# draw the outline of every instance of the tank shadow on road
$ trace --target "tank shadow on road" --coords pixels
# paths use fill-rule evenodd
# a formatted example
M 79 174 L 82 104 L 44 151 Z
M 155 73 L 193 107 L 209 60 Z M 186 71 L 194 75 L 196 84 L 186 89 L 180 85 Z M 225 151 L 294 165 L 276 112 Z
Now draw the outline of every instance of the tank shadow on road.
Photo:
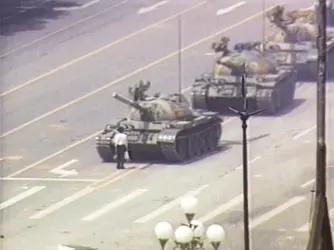
M 265 112 L 261 113 L 255 116 L 262 117 L 274 117 L 281 116 L 287 114 L 295 109 L 301 105 L 307 100 L 305 99 L 298 99 L 298 98 L 293 100 L 292 104 L 289 105 L 285 107 L 280 110 L 275 114 L 269 114 Z M 231 111 L 227 108 L 219 112 L 220 114 L 221 115 L 225 117 L 235 117 L 236 115 Z M 248 106 L 249 108 L 247 109 L 251 112 L 254 111 L 258 109 L 255 105 L 250 105 Z M 243 108 L 240 100 L 240 105 L 237 105 L 231 106 L 235 109 L 240 110 L 244 109 Z
M 156 159 L 152 158 L 152 155 L 148 156 L 149 160 L 144 157 L 141 158 L 143 159 L 137 159 L 133 162 L 129 162 L 132 164 L 144 164 L 149 162 L 148 167 L 150 167 L 155 164 L 158 164 L 153 167 L 155 167 L 161 165 L 165 165 L 176 166 L 180 167 L 181 166 L 185 166 L 193 163 L 199 161 L 203 160 L 216 154 L 218 154 L 226 151 L 231 148 L 231 146 L 223 143 L 221 143 L 221 144 L 217 149 L 217 150 L 200 155 L 189 160 L 187 160 L 183 162 L 169 162 L 164 159 L 161 159 L 160 156 Z
M 240 145 L 242 145 L 242 140 L 233 141 L 229 140 L 223 140 L 223 144 L 227 146 Z M 264 134 L 248 139 L 247 142 L 253 142 L 267 137 L 271 134 L 267 133 L 265 134 Z
M 69 12 L 62 10 L 57 10 L 57 8 L 61 8 L 76 7 L 80 5 L 72 1 L 42 0 L 1 0 L 0 7 L 0 36 L 12 36 L 19 32 L 27 31 L 32 30 L 39 30 L 45 28 L 46 24 L 52 20 L 57 19 L 63 16 Z
M 307 99 L 300 99 L 296 98 L 298 99 L 294 99 L 292 104 L 284 108 L 278 112 L 275 116 L 281 116 L 289 113 L 303 104 L 306 100 Z

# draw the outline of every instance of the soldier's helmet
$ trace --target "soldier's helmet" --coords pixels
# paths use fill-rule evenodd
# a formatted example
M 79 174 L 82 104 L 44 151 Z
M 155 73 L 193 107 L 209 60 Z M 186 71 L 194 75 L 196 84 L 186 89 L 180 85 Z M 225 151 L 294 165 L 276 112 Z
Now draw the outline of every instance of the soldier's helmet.
M 223 36 L 221 38 L 221 43 L 225 45 L 227 45 L 229 43 L 230 39 L 229 37 Z
M 285 8 L 283 5 L 276 5 L 273 9 L 267 12 L 267 16 L 270 21 L 272 22 L 276 21 L 281 18 L 282 18 L 283 14 L 284 14 Z

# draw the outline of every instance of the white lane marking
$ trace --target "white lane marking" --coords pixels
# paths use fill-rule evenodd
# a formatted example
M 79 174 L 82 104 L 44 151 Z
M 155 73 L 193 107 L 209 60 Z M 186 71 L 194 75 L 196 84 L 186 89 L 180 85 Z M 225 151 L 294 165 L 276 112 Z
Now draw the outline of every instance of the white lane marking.
M 203 55 L 208 56 L 215 56 L 217 54 L 213 52 L 208 52 Z
M 220 124 L 225 125 L 236 120 L 238 118 L 234 117 L 231 117 L 233 118 L 229 118 L 225 120 Z
M 300 232 L 309 232 L 311 227 L 311 223 L 309 222 L 306 223 L 300 227 L 294 230 L 294 231 L 302 233 Z M 334 216 L 334 208 L 333 208 L 329 210 L 329 216 L 332 217 Z
M 305 188 L 311 185 L 315 182 L 315 178 L 312 178 L 312 179 L 306 182 L 299 187 L 304 188 Z M 334 165 L 327 165 L 327 168 L 334 168 Z
M 82 219 L 84 221 L 91 221 L 102 216 L 103 215 L 120 206 L 142 195 L 149 190 L 145 189 L 139 189 L 121 198 L 110 203 L 98 210 L 90 214 Z
M 223 15 L 233 11 L 238 8 L 246 4 L 247 3 L 246 1 L 242 1 L 242 2 L 237 3 L 229 7 L 223 9 L 219 9 L 216 13 L 217 16 Z
M 293 140 L 296 140 L 310 132 L 316 128 L 316 125 L 313 126 L 299 133 L 294 136 L 293 135 Z
M 10 178 L 14 176 L 18 175 L 43 163 L 57 156 L 62 154 L 67 151 L 93 138 L 98 135 L 102 131 L 98 131 L 72 144 L 40 160 L 17 171 L 7 176 L 6 178 Z
M 305 188 L 311 185 L 315 182 L 315 179 L 312 179 L 306 182 L 299 187 L 304 188 Z
M 199 194 L 210 185 L 204 185 L 199 188 L 195 190 L 191 191 L 185 195 L 174 200 L 162 206 L 156 210 L 136 220 L 135 223 L 145 223 L 153 219 L 167 211 L 180 204 L 180 203 L 185 197 L 190 196 L 195 196 Z
M 300 227 L 294 230 L 294 231 L 302 233 L 300 232 L 309 232 L 310 228 L 310 223 L 309 222 Z
M 255 174 L 254 176 L 253 174 L 253 177 L 258 178 L 263 178 L 263 175 L 259 174 Z
M 215 209 L 209 212 L 200 218 L 198 220 L 204 223 L 212 219 L 213 219 L 219 215 L 224 213 L 225 212 L 238 205 L 243 202 L 243 195 L 240 195 L 232 199 L 228 202 L 221 205 Z
M 13 205 L 18 202 L 28 197 L 33 195 L 38 192 L 44 189 L 46 187 L 44 186 L 35 186 L 7 200 L 2 202 L 0 205 L 0 211 L 8 207 Z
M 100 0 L 93 0 L 89 2 L 80 6 L 63 7 L 55 7 L 52 9 L 58 11 L 62 11 L 79 10 L 84 9 L 89 7 L 100 2 Z
M 28 218 L 30 219 L 40 219 L 55 211 L 72 202 L 94 191 L 96 189 L 92 187 L 87 187 L 72 195 L 52 205 L 41 211 L 36 213 L 33 215 Z
M 249 166 L 250 165 L 255 162 L 263 158 L 261 157 L 263 156 L 258 156 L 248 161 Z M 243 167 L 242 163 L 241 165 L 235 168 L 237 170 L 241 170 Z
M 4 178 L 0 178 L 1 181 L 37 181 L 62 182 L 96 182 L 101 180 L 99 179 L 83 179 L 79 178 L 77 179 L 69 178 L 65 179 L 55 178 L 45 178 L 21 177 L 12 177 L 14 178 L 8 177 L 10 178 L 5 177 Z
M 135 168 L 122 173 L 118 172 L 115 172 L 111 174 L 103 179 L 96 182 L 85 188 L 70 196 L 69 196 L 62 200 L 58 202 L 51 205 L 45 209 L 32 215 L 29 219 L 40 219 L 71 203 L 78 199 L 79 199 L 95 191 L 96 190 L 101 189 L 123 178 L 128 175 L 132 174 L 135 171 L 139 169 Z M 145 165 L 143 165 L 138 168 L 141 168 L 145 167 Z
M 293 198 L 275 208 L 268 212 L 260 216 L 259 216 L 250 222 L 250 229 L 253 229 L 269 220 L 274 217 L 278 215 L 291 207 L 297 204 L 306 200 L 307 199 L 303 196 L 297 196 Z
M 144 14 L 152 11 L 158 8 L 159 7 L 164 5 L 168 3 L 170 1 L 165 0 L 167 1 L 162 1 L 155 4 L 151 6 L 139 9 L 138 12 L 139 16 L 141 14 Z
M 75 169 L 67 170 L 64 169 L 78 162 L 78 160 L 77 159 L 73 159 L 69 161 L 49 171 L 52 173 L 61 175 L 59 176 L 61 177 L 65 177 L 69 176 L 78 175 L 78 173 Z

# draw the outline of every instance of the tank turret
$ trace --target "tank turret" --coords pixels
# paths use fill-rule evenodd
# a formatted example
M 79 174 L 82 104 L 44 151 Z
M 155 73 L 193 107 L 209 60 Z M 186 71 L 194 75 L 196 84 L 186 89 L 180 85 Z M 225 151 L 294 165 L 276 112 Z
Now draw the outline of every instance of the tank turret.
M 216 76 L 228 75 L 239 76 L 242 74 L 250 75 L 259 75 L 272 74 L 277 73 L 277 65 L 276 61 L 272 58 L 264 55 L 260 50 L 249 50 L 243 49 L 239 51 L 237 50 L 230 51 L 227 43 L 229 40 L 225 39 L 224 49 L 224 53 L 217 59 L 214 65 L 213 75 Z
M 274 57 L 269 53 L 260 49 L 260 43 L 250 43 L 244 44 L 249 49 L 242 49 L 241 46 L 236 46 L 235 50 L 229 50 L 225 47 L 229 52 L 218 58 L 214 65 L 214 69 L 212 74 L 205 74 L 196 80 L 192 87 L 191 94 L 191 99 L 193 108 L 222 112 L 227 111 L 230 106 L 239 109 L 238 105 L 241 104 L 241 75 L 246 76 L 247 88 L 247 95 L 250 104 L 248 108 L 264 108 L 267 114 L 274 114 L 292 102 L 294 97 L 296 82 L 296 73 L 292 66 L 279 66 Z
M 133 161 L 141 158 L 150 159 L 157 157 L 169 161 L 184 161 L 208 152 L 213 151 L 218 148 L 221 134 L 221 125 L 222 119 L 217 112 L 197 111 L 192 110 L 188 101 L 185 96 L 177 94 L 146 96 L 135 101 L 118 94 L 114 92 L 113 97 L 124 104 L 130 106 L 131 109 L 127 117 L 122 119 L 116 123 L 107 125 L 105 130 L 96 138 L 96 145 L 97 151 L 103 161 L 108 162 L 113 161 L 114 149 L 113 138 L 117 132 L 116 130 L 117 126 L 122 126 L 128 136 L 129 152 L 130 157 Z
M 299 10 L 285 11 L 283 6 L 277 6 L 267 13 L 267 17 L 274 27 L 270 34 L 266 38 L 266 42 L 275 44 L 280 48 L 272 53 L 272 54 L 277 62 L 281 65 L 294 66 L 298 71 L 298 79 L 303 80 L 315 80 L 318 74 L 317 69 L 317 48 L 316 44 L 318 29 L 316 24 L 318 9 L 316 5 L 307 9 Z M 333 28 L 327 28 L 327 50 L 329 65 L 334 59 L 334 32 Z M 328 77 L 332 77 L 334 74 L 328 74 Z
M 317 34 L 317 29 L 316 25 L 305 21 L 294 22 L 294 21 L 291 17 L 285 18 L 284 15 L 284 7 L 278 5 L 267 13 L 268 20 L 274 25 L 274 28 L 270 34 L 266 37 L 266 41 L 280 43 L 294 43 L 310 41 L 315 41 Z M 289 16 L 292 16 L 291 12 Z
M 189 104 L 187 100 L 183 95 L 180 99 L 179 96 L 175 94 L 163 96 L 147 97 L 141 101 L 135 102 L 125 97 L 115 93 L 113 93 L 113 97 L 119 101 L 133 108 L 130 112 L 129 119 L 139 121 L 137 120 L 146 121 L 162 121 L 185 120 L 191 120 L 194 115 Z

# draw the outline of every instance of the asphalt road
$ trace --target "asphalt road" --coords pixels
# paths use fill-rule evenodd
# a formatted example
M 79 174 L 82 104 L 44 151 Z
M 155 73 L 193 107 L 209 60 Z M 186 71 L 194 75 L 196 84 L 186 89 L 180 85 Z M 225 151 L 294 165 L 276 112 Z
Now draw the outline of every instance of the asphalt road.
M 27 249 L 56 249 L 57 243 L 89 245 L 101 249 L 154 249 L 157 245 L 152 232 L 155 223 L 161 220 L 168 220 L 176 226 L 183 217 L 176 199 L 193 190 L 199 199 L 198 217 L 207 224 L 214 222 L 222 224 L 227 230 L 227 245 L 232 249 L 242 249 L 242 188 L 240 163 L 240 122 L 236 119 L 226 117 L 223 125 L 222 152 L 182 165 L 139 165 L 131 162 L 132 169 L 116 172 L 114 164 L 101 164 L 94 150 L 94 141 L 88 138 L 108 122 L 126 114 L 128 108 L 111 98 L 112 91 L 126 94 L 128 86 L 141 79 L 150 79 L 153 83 L 152 91 L 172 92 L 171 84 L 177 83 L 177 19 L 171 19 L 125 40 L 121 37 L 197 4 L 191 1 L 172 2 L 145 14 L 136 14 L 142 4 L 151 5 L 151 1 L 140 1 L 140 4 L 125 3 L 71 29 L 63 31 L 16 51 L 9 52 L 24 45 L 21 39 L 28 43 L 57 30 L 72 22 L 106 9 L 106 3 L 102 1 L 96 5 L 72 12 L 62 19 L 52 21 L 41 31 L 15 33 L 16 43 L 11 44 L 3 54 L 7 54 L 2 60 L 12 71 L 5 75 L 5 89 L 2 95 L 4 103 L 4 134 L 0 137 L 6 143 L 2 171 L 4 192 L 0 206 L 2 217 L 3 248 L 8 250 Z M 250 122 L 250 164 L 252 240 L 254 249 L 298 249 L 303 249 L 307 233 L 305 225 L 309 218 L 312 185 L 302 185 L 313 178 L 314 161 L 315 86 L 312 82 L 298 85 L 295 105 L 276 117 L 255 117 Z M 231 37 L 232 41 L 246 41 L 250 39 L 260 39 L 262 34 L 262 19 L 261 15 L 248 22 L 242 21 L 262 10 L 262 1 L 253 0 L 217 18 L 214 13 L 237 3 L 232 1 L 212 1 L 192 9 L 183 16 L 183 35 L 182 74 L 185 88 L 190 86 L 195 76 L 210 68 L 213 57 L 206 55 L 213 37 L 204 38 L 219 31 Z M 69 169 L 75 169 L 79 175 L 63 177 L 51 171 L 67 162 Z M 291 2 L 291 8 L 311 5 L 309 1 Z M 328 127 L 330 128 L 333 102 L 329 97 Z M 329 165 L 333 160 L 332 146 L 328 145 Z M 334 208 L 332 191 L 329 205 Z M 329 143 L 333 137 L 332 131 L 328 131 Z M 111 15 L 120 15 L 125 18 L 110 18 Z M 107 44 L 113 44 L 102 50 L 98 48 Z M 333 88 L 330 84 L 328 94 L 332 95 Z M 277 2 L 267 1 L 267 7 Z M 7 91 L 16 87 L 12 93 Z

